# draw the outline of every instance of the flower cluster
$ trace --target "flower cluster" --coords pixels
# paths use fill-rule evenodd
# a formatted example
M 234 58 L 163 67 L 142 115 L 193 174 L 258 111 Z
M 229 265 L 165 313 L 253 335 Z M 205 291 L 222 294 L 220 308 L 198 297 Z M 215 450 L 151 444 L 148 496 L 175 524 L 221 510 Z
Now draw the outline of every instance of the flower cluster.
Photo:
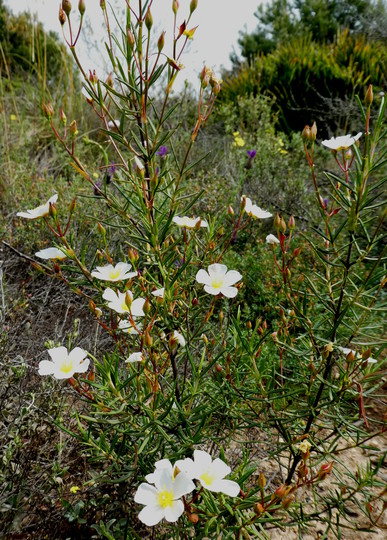
M 147 483 L 141 483 L 134 497 L 134 501 L 145 506 L 139 513 L 139 518 L 146 526 L 154 526 L 164 518 L 169 522 L 176 522 L 184 511 L 184 504 L 181 498 L 196 489 L 193 480 L 199 481 L 201 487 L 216 493 L 223 493 L 235 498 L 240 492 L 240 486 L 235 482 L 224 478 L 231 472 L 230 467 L 219 458 L 213 460 L 209 453 L 199 450 L 195 450 L 193 459 L 187 458 L 176 462 L 175 467 L 167 458 L 156 462 L 154 472 L 146 476 Z

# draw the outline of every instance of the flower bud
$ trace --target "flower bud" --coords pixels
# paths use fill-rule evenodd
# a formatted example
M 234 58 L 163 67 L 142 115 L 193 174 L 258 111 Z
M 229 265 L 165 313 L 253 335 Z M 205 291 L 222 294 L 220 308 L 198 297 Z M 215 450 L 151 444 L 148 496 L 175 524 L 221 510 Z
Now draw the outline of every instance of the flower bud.
M 281 219 L 281 217 L 280 217 L 278 212 L 277 212 L 274 219 L 274 225 L 277 231 L 280 229 Z
M 235 213 L 234 210 L 230 204 L 228 207 L 228 213 L 230 216 L 234 216 Z
M 60 119 L 64 126 L 67 122 L 67 118 L 62 108 L 60 110 Z
M 149 313 L 151 309 L 151 305 L 148 299 L 146 299 L 144 304 L 143 306 L 143 310 L 145 314 L 148 314 Z
M 130 49 L 133 49 L 135 44 L 135 38 L 133 33 L 129 28 L 127 31 L 127 39 L 128 45 Z
M 195 297 L 194 297 L 191 302 L 192 306 L 197 306 L 198 304 L 198 299 Z
M 310 139 L 311 141 L 315 141 L 316 140 L 317 132 L 317 127 L 316 122 L 314 122 L 310 129 Z
M 289 219 L 288 226 L 289 230 L 293 230 L 295 227 L 295 220 L 293 214 L 292 214 Z
M 214 367 L 216 372 L 221 373 L 223 370 L 222 366 L 220 364 L 216 363 Z
M 351 148 L 348 148 L 345 150 L 344 157 L 346 161 L 350 161 L 353 155 L 353 153 Z
M 320 468 L 318 472 L 318 478 L 321 480 L 325 479 L 331 472 L 333 468 L 333 462 L 325 464 L 323 464 Z
M 198 523 L 199 519 L 199 518 L 198 514 L 188 514 L 188 516 L 187 516 L 190 522 L 194 524 Z
M 76 120 L 73 120 L 70 125 L 70 133 L 73 138 L 78 134 L 78 132 Z
M 294 259 L 300 255 L 302 248 L 300 247 L 296 247 L 298 248 L 295 248 L 292 255 Z
M 144 339 L 145 343 L 148 347 L 151 347 L 153 343 L 153 339 L 147 330 L 145 333 Z
M 254 506 L 254 512 L 258 515 L 264 514 L 265 510 L 264 506 L 260 503 L 256 503 Z
M 59 21 L 62 27 L 65 24 L 66 20 L 66 15 L 62 7 L 60 5 L 59 12 Z
M 294 497 L 286 497 L 288 498 L 283 499 L 281 503 L 282 508 L 286 510 L 287 509 L 289 508 L 294 500 Z
M 66 14 L 68 17 L 70 13 L 72 8 L 71 4 L 69 0 L 62 0 L 62 8 Z
M 368 349 L 367 350 L 363 352 L 361 356 L 363 361 L 365 361 L 369 359 L 371 355 L 371 350 L 370 348 Z
M 129 248 L 128 252 L 128 256 L 131 263 L 134 264 L 138 261 L 139 257 L 137 251 L 133 248 Z
M 79 0 L 78 9 L 82 17 L 86 9 L 85 0 Z
M 198 4 L 198 0 L 191 0 L 190 5 L 190 14 L 192 14 L 196 9 Z
M 178 0 L 173 0 L 172 5 L 172 10 L 175 15 L 176 15 L 179 8 L 179 4 Z
M 288 490 L 288 486 L 285 484 L 282 485 L 276 489 L 274 494 L 277 498 L 282 499 L 287 494 Z
M 113 80 L 113 76 L 112 72 L 110 72 L 106 80 L 106 85 L 110 87 L 111 88 L 113 88 L 114 84 Z
M 54 110 L 52 105 L 50 102 L 46 103 L 43 102 L 42 106 L 44 114 L 48 120 L 51 120 L 54 114 Z
M 310 139 L 311 133 L 311 127 L 310 129 L 309 125 L 306 125 L 303 130 L 301 135 L 303 140 L 308 141 Z
M 129 310 L 130 310 L 132 302 L 132 296 L 130 292 L 128 290 L 125 295 L 125 303 Z
M 370 107 L 373 101 L 373 92 L 372 85 L 370 84 L 367 90 L 365 97 L 365 103 L 367 107 Z
M 75 209 L 76 205 L 76 197 L 74 197 L 71 202 L 70 204 L 69 211 L 70 215 L 72 215 Z
M 145 21 L 145 25 L 148 31 L 150 31 L 153 25 L 153 18 L 149 6 L 148 8 L 145 16 L 144 23 Z
M 165 44 L 165 31 L 163 31 L 160 36 L 157 43 L 158 50 L 160 53 L 163 49 Z
M 259 488 L 263 489 L 266 485 L 266 480 L 264 475 L 262 472 L 259 474 L 258 483 Z
M 98 230 L 102 237 L 105 237 L 106 234 L 106 230 L 100 222 L 98 222 L 97 225 Z
M 355 355 L 354 351 L 351 350 L 347 355 L 346 357 L 346 361 L 349 363 L 351 363 L 355 361 Z

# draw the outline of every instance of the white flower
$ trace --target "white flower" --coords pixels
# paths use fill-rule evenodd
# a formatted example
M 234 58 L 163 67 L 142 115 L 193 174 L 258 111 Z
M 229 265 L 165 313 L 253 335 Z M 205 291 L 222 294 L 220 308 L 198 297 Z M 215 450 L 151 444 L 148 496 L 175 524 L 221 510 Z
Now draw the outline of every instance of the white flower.
M 338 346 L 337 348 L 346 356 L 352 352 L 355 358 L 355 359 L 361 354 L 356 351 L 351 349 Z M 377 363 L 377 360 L 373 358 L 369 357 L 367 360 L 368 363 Z
M 135 317 L 133 317 L 135 325 L 135 327 L 131 321 L 123 320 L 119 321 L 118 328 L 122 331 L 129 334 L 129 335 L 133 335 L 138 334 L 141 329 L 141 324 L 137 324 L 136 320 L 135 322 Z
M 127 359 L 126 358 L 125 363 L 131 363 L 144 361 L 144 357 L 142 353 L 143 352 L 133 352 L 135 353 L 131 353 Z
M 52 204 L 56 203 L 58 196 L 57 194 L 54 194 L 45 204 L 41 205 L 36 208 L 29 210 L 25 212 L 19 212 L 18 211 L 17 216 L 22 217 L 28 219 L 35 219 L 46 216 L 49 214 L 50 208 L 50 203 Z
M 175 330 L 172 335 L 172 340 L 176 342 L 181 346 L 184 347 L 186 343 L 184 336 L 182 334 Z
M 137 272 L 128 272 L 132 267 L 131 263 L 119 262 L 114 266 L 110 264 L 102 267 L 97 265 L 97 269 L 91 273 L 92 276 L 98 279 L 106 281 L 114 282 L 126 280 L 131 278 L 137 276 Z
M 42 259 L 49 260 L 47 259 L 58 260 L 62 260 L 66 258 L 68 256 L 62 250 L 55 247 L 51 247 L 42 250 L 35 253 L 35 257 L 36 256 Z
M 151 292 L 151 294 L 156 297 L 158 297 L 163 298 L 164 296 L 165 288 L 160 288 L 155 290 Z
M 255 204 L 253 204 L 250 198 L 246 197 L 243 195 L 241 198 L 242 201 L 245 197 L 246 202 L 245 206 L 245 210 L 248 215 L 255 218 L 264 219 L 271 217 L 272 215 L 271 213 L 262 209 Z
M 212 492 L 221 492 L 236 498 L 240 491 L 239 485 L 233 481 L 223 479 L 226 475 L 230 474 L 231 470 L 229 466 L 219 458 L 213 459 L 207 452 L 200 450 L 194 450 L 194 460 L 188 458 L 176 462 L 176 467 L 190 478 L 199 480 L 202 486 Z
M 60 379 L 67 379 L 73 377 L 74 373 L 85 373 L 89 366 L 90 360 L 86 357 L 88 352 L 78 347 L 74 348 L 69 354 L 66 347 L 62 346 L 50 349 L 49 348 L 48 352 L 52 360 L 44 360 L 39 363 L 39 375 L 54 375 L 55 378 Z
M 346 149 L 353 145 L 361 136 L 362 134 L 360 131 L 357 135 L 353 136 L 349 134 L 344 136 L 334 137 L 328 140 L 324 140 L 321 144 L 332 150 L 336 152 L 340 150 Z
M 267 243 L 272 245 L 279 244 L 280 242 L 277 237 L 272 234 L 270 234 L 266 236 L 266 241 Z
M 135 494 L 134 501 L 145 506 L 139 514 L 139 518 L 146 526 L 154 526 L 164 518 L 169 522 L 173 522 L 177 521 L 184 511 L 184 505 L 180 498 L 185 495 L 192 492 L 195 488 L 194 483 L 184 473 L 180 472 L 175 476 L 172 465 L 168 460 L 162 460 L 156 464 L 156 471 L 146 477 L 148 482 L 152 482 L 154 486 L 147 483 L 141 483 Z
M 126 291 L 126 293 L 116 292 L 108 287 L 104 292 L 102 296 L 108 303 L 109 308 L 115 311 L 120 314 L 126 313 L 130 313 L 134 317 L 144 316 L 143 307 L 146 299 L 138 298 L 133 301 L 133 296 L 130 291 Z M 128 306 L 126 302 L 126 297 L 127 293 L 132 300 L 130 308 Z
M 139 170 L 143 170 L 144 168 L 144 166 L 142 162 L 138 157 L 139 156 L 134 156 L 134 161 L 136 166 Z
M 215 263 L 208 267 L 208 272 L 203 269 L 199 270 L 196 275 L 196 279 L 198 283 L 204 284 L 204 289 L 208 294 L 217 295 L 221 293 L 228 298 L 234 298 L 238 292 L 237 288 L 232 286 L 242 278 L 242 276 L 238 271 L 234 270 L 227 271 L 227 266 Z
M 204 220 L 199 217 L 195 218 L 191 218 L 186 216 L 183 217 L 175 216 L 172 220 L 175 224 L 181 227 L 190 228 L 195 228 L 200 221 L 200 227 L 204 227 L 206 228 L 208 227 L 208 223 Z

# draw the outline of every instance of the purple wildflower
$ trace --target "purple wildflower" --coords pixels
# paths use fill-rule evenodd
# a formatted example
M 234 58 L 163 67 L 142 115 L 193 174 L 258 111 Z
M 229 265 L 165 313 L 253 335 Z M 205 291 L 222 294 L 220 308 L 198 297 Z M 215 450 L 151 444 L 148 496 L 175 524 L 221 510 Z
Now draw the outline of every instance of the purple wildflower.
M 247 150 L 247 155 L 250 159 L 254 159 L 254 158 L 256 155 L 256 150 L 254 149 L 252 150 Z
M 106 169 L 106 182 L 108 185 L 111 181 L 112 177 L 114 174 L 116 170 L 116 167 L 114 163 L 110 163 L 112 164 Z
M 101 183 L 99 182 L 95 182 L 94 187 L 94 193 L 97 197 L 101 197 L 102 196 L 101 191 Z
M 167 147 L 165 146 L 160 146 L 159 150 L 156 152 L 156 156 L 157 155 L 161 157 L 165 157 L 168 151 L 167 152 Z

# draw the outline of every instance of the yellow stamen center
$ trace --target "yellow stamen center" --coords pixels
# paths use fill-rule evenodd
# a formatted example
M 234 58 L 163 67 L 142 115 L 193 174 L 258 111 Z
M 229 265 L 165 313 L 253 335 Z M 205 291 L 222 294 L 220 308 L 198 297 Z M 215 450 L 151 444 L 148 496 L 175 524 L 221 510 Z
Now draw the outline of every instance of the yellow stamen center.
M 109 278 L 111 279 L 115 279 L 119 277 L 121 273 L 121 270 L 119 269 L 114 269 L 109 272 Z
M 157 498 L 159 505 L 164 509 L 172 505 L 174 499 L 173 492 L 169 490 L 165 489 L 158 493 Z
M 214 289 L 219 289 L 223 286 L 224 280 L 224 278 L 222 277 L 215 277 L 213 278 L 212 279 L 211 284 Z
M 200 481 L 201 479 L 205 485 L 210 486 L 213 482 L 215 479 L 215 475 L 210 473 L 208 470 L 207 471 L 203 473 L 200 477 Z
M 66 359 L 61 365 L 61 366 L 60 370 L 64 373 L 69 373 L 73 368 L 73 362 L 68 359 Z

